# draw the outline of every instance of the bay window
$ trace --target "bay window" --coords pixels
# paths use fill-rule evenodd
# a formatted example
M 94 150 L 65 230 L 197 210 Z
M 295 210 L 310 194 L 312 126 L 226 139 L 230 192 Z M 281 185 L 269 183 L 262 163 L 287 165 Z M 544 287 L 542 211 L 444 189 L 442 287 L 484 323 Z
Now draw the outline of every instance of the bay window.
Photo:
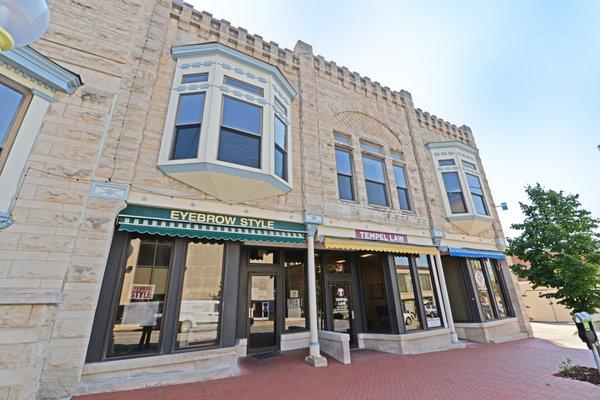
M 291 104 L 297 92 L 277 67 L 219 43 L 203 43 L 194 45 L 174 46 L 171 53 L 177 62 L 157 166 L 167 175 L 222 201 L 236 203 L 288 193 L 292 188 Z
M 473 259 L 467 258 L 466 263 L 470 271 L 473 281 L 474 288 L 481 311 L 482 317 L 484 321 L 503 318 L 509 316 L 506 298 L 502 284 L 500 282 L 500 273 L 496 264 L 489 259 Z

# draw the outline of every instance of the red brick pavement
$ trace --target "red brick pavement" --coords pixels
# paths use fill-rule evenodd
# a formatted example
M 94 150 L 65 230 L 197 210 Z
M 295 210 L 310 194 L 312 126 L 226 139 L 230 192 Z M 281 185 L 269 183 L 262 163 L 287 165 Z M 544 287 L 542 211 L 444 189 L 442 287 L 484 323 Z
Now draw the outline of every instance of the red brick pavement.
M 600 388 L 591 384 L 552 376 L 563 359 L 570 356 L 576 364 L 593 366 L 592 352 L 560 347 L 542 339 L 527 339 L 503 344 L 471 345 L 465 349 L 414 355 L 396 355 L 370 351 L 352 351 L 352 365 L 343 365 L 329 358 L 329 366 L 324 368 L 313 368 L 302 362 L 306 350 L 288 352 L 284 356 L 263 360 L 246 359 L 242 362 L 243 372 L 241 376 L 207 382 L 86 396 L 75 398 L 79 400 L 105 400 L 208 399 L 213 400 L 236 399 L 252 400 L 331 399 L 424 399 L 431 400 L 544 399 L 600 399 Z

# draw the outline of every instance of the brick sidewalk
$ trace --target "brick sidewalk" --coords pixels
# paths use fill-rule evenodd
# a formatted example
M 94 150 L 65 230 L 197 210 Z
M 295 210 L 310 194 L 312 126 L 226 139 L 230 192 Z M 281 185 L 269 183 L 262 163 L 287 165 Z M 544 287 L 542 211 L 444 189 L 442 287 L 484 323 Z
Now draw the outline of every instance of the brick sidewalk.
M 431 400 L 510 399 L 600 399 L 600 387 L 590 384 L 552 376 L 564 358 L 571 357 L 575 364 L 592 366 L 593 362 L 591 351 L 563 348 L 541 339 L 527 339 L 503 344 L 471 345 L 466 349 L 407 356 L 395 355 L 371 351 L 352 351 L 352 365 L 343 365 L 329 358 L 329 367 L 316 369 L 303 363 L 304 350 L 289 352 L 284 356 L 259 361 L 247 359 L 243 363 L 243 374 L 238 377 L 199 383 L 78 397 L 77 400 L 106 400 L 209 399 L 213 400 L 230 399 L 258 400 L 279 399 L 423 399 Z

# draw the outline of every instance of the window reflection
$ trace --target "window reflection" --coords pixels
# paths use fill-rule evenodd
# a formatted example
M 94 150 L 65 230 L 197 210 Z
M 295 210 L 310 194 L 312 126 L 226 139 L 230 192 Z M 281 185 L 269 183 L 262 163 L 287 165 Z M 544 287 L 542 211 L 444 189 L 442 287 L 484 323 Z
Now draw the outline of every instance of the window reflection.
M 415 287 L 413 281 L 411 270 L 409 262 L 409 257 L 405 256 L 395 256 L 394 259 L 396 271 L 396 277 L 400 293 L 400 297 L 402 304 L 404 322 L 406 331 L 410 331 L 422 329 L 422 324 L 419 311 L 418 310 L 418 305 L 415 293 Z
M 252 265 L 258 265 L 263 264 L 268 265 L 279 264 L 279 250 L 270 248 L 249 248 L 249 258 L 248 263 Z
M 184 277 L 179 315 L 179 323 L 177 337 L 177 348 L 181 349 L 204 345 L 217 343 L 220 316 L 221 281 L 223 262 L 223 244 L 207 244 L 190 242 L 187 247 Z
M 285 329 L 288 331 L 303 330 L 307 328 L 306 319 L 307 314 L 306 303 L 305 270 L 303 251 L 286 251 L 285 256 L 284 272 L 285 276 L 285 296 L 286 300 L 285 309 Z
M 360 264 L 361 278 L 364 301 L 364 311 L 366 322 L 368 332 L 381 333 L 391 333 L 391 325 L 384 279 L 382 258 L 380 253 L 365 253 L 360 255 Z
M 327 257 L 327 274 L 349 274 L 348 259 L 347 261 L 348 255 L 340 254 L 332 254 Z
M 482 309 L 483 317 L 486 320 L 494 319 L 494 314 L 491 297 L 487 287 L 484 273 L 482 269 L 480 260 L 471 259 L 467 259 L 467 263 L 468 263 L 472 271 L 475 282 L 476 290 L 480 303 Z
M 438 327 L 442 326 L 439 309 L 439 304 L 433 281 L 433 271 L 428 261 L 428 256 L 423 254 L 416 258 L 416 263 L 419 279 L 422 299 L 428 328 Z
M 508 315 L 503 294 L 499 280 L 499 272 L 496 266 L 487 258 L 484 262 L 489 280 L 491 289 L 496 300 L 496 304 L 499 319 L 508 316 Z
M 172 241 L 168 239 L 149 239 L 131 238 L 128 248 L 129 255 L 124 266 L 124 275 L 122 287 L 113 323 L 112 335 L 110 337 L 107 356 L 117 356 L 158 351 L 162 324 L 162 315 L 167 289 L 167 280 L 169 272 L 172 247 Z

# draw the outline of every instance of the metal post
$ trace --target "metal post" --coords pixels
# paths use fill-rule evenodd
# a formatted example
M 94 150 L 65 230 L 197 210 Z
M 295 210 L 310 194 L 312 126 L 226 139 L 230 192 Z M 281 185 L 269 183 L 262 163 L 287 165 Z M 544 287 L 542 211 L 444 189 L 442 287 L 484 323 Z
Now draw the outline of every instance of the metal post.
M 441 257 L 438 250 L 435 255 L 436 264 L 436 268 L 438 273 L 443 304 L 444 304 L 445 314 L 448 327 L 450 329 L 451 341 L 454 343 L 460 343 L 456 332 L 451 309 L 447 288 Z
M 327 361 L 325 357 L 321 356 L 318 335 L 317 312 L 316 278 L 315 265 L 314 241 L 316 230 L 316 225 L 307 225 L 307 261 L 308 283 L 309 322 L 310 324 L 310 353 L 305 359 L 306 362 L 316 367 L 327 366 Z
M 592 345 L 592 350 L 597 367 L 598 371 L 600 371 L 600 356 L 597 349 L 596 345 Z

